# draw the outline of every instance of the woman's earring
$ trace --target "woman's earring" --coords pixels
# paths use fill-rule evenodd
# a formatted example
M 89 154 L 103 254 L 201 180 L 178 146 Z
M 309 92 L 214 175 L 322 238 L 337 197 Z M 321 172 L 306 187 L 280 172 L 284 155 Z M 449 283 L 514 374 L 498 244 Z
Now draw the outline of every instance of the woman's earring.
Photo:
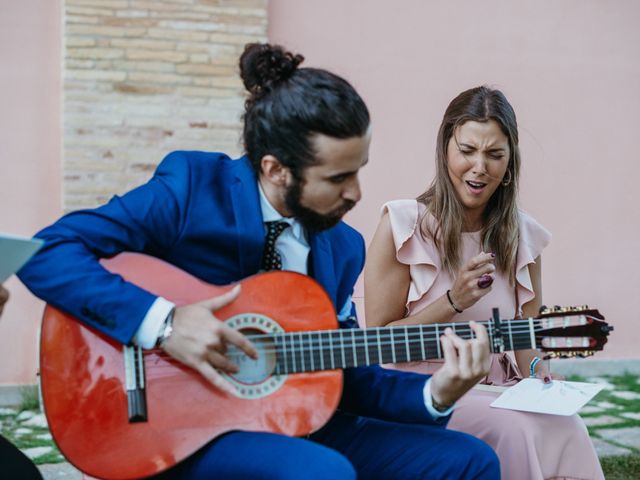
M 507 171 L 501 183 L 502 186 L 505 187 L 509 186 L 512 180 L 512 175 L 511 170 L 507 169 Z M 508 177 L 508 178 L 505 177 L 509 176 Z

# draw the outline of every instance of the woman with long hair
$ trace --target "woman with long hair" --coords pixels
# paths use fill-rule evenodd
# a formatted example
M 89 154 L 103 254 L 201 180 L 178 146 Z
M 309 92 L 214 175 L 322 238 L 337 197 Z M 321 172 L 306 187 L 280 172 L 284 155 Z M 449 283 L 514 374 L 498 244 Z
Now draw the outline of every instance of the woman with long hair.
M 536 316 L 541 305 L 541 252 L 550 241 L 550 234 L 530 216 L 518 209 L 517 201 L 521 162 L 515 112 L 501 91 L 482 86 L 462 92 L 448 105 L 438 133 L 436 152 L 436 176 L 429 188 L 414 200 L 397 200 L 385 204 L 380 222 L 369 249 L 365 270 L 365 315 L 367 326 L 426 324 L 461 322 L 488 317 L 493 307 L 498 307 L 504 318 Z M 585 425 L 578 416 L 565 417 L 489 408 L 498 393 L 488 388 L 470 390 L 457 404 L 448 428 L 472 434 L 491 444 L 500 458 L 502 477 L 509 479 L 540 479 L 557 478 L 602 479 L 603 473 Z M 490 373 L 482 383 L 493 385 L 514 385 L 534 365 L 536 375 L 549 381 L 550 376 L 546 362 L 533 362 L 541 354 L 535 350 L 515 351 L 515 364 L 507 353 L 494 354 Z M 432 374 L 442 365 L 438 360 L 393 366 Z

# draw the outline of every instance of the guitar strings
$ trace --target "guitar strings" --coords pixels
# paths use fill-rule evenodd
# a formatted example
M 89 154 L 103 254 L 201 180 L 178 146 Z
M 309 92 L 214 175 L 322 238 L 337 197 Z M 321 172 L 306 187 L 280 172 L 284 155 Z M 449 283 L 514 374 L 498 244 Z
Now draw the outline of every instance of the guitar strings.
M 393 345 L 399 349 L 414 348 L 422 343 L 433 342 L 441 336 L 433 332 L 406 331 L 403 327 L 394 327 L 393 331 L 381 326 L 381 333 L 377 332 L 378 328 L 364 329 L 322 330 L 260 334 L 248 335 L 248 339 L 255 342 L 259 340 L 267 340 L 273 346 L 260 350 L 264 353 L 283 352 L 298 352 L 312 351 L 350 349 L 363 347 L 374 348 L 378 346 L 384 347 Z M 531 345 L 530 330 L 526 329 L 512 330 L 512 336 L 527 332 L 527 337 L 513 338 L 513 347 Z M 460 326 L 455 333 L 466 339 L 478 338 L 473 331 L 467 326 Z M 508 345 L 512 343 L 508 332 L 501 335 Z M 534 334 L 545 329 L 534 328 Z M 577 335 L 579 339 L 590 335 Z M 490 344 L 495 338 L 490 334 Z M 563 339 L 571 335 L 562 335 Z M 504 348 L 509 349 L 507 344 Z M 237 353 L 244 355 L 241 351 Z
M 366 356 L 366 352 L 352 352 L 365 346 L 371 357 L 387 356 L 395 352 L 398 361 L 406 361 L 407 353 L 409 358 L 416 356 L 421 357 L 423 347 L 431 353 L 435 353 L 436 346 L 427 345 L 439 340 L 440 332 L 434 332 L 435 324 L 390 327 L 378 327 L 366 329 L 350 329 L 316 330 L 292 332 L 254 334 L 246 336 L 252 341 L 268 340 L 271 346 L 259 350 L 264 354 L 279 354 L 283 356 L 285 363 L 290 363 L 286 357 L 290 357 L 295 362 L 297 358 L 301 364 L 309 363 L 313 365 L 317 353 L 323 354 L 330 354 L 334 364 L 339 363 L 340 357 L 351 360 L 358 364 L 359 357 Z M 531 322 L 528 318 L 521 320 L 503 320 L 501 327 L 503 340 L 508 340 L 510 334 L 521 338 L 513 338 L 512 345 L 505 345 L 505 350 L 518 350 L 531 347 Z M 451 327 L 459 336 L 468 339 L 477 337 L 467 323 L 446 323 L 437 325 L 437 329 Z M 245 353 L 235 348 L 225 355 L 232 360 L 246 357 Z M 552 328 L 562 328 L 562 326 L 545 328 L 540 325 L 540 319 L 533 319 L 533 334 Z M 489 327 L 490 347 L 494 347 L 491 342 L 495 324 L 491 321 L 480 321 L 476 322 Z M 514 324 L 524 324 L 514 329 Z M 160 357 L 170 357 L 162 352 Z M 522 337 L 521 333 L 527 333 L 527 337 Z
M 390 345 L 403 345 L 408 342 L 418 346 L 422 342 L 432 342 L 441 337 L 433 332 L 425 332 L 407 331 L 402 334 L 402 329 L 381 331 L 379 335 L 375 328 L 369 329 L 320 330 L 251 335 L 247 335 L 248 339 L 255 342 L 259 340 L 267 340 L 275 345 L 275 349 L 264 349 L 265 352 L 281 350 L 303 350 L 309 347 L 323 349 L 335 348 L 370 347 Z M 514 346 L 518 344 L 526 345 L 531 343 L 528 329 L 511 332 L 516 335 L 527 332 L 527 337 L 512 338 Z M 461 327 L 456 330 L 456 334 L 466 339 L 478 338 L 470 328 Z M 502 333 L 503 340 L 507 340 L 511 343 L 508 333 Z M 494 335 L 489 335 L 489 340 L 495 339 Z M 534 328 L 534 334 L 542 330 Z M 562 335 L 561 337 L 570 337 L 570 335 Z M 578 335 L 579 339 L 586 335 Z
M 353 357 L 352 348 L 365 347 L 364 343 L 359 345 L 355 344 L 340 346 L 335 345 L 332 350 L 328 345 L 315 344 L 311 344 L 303 344 L 292 347 L 285 348 L 276 346 L 273 348 L 260 349 L 260 353 L 264 354 L 279 353 L 284 356 L 288 356 L 295 354 L 299 356 L 308 353 L 309 355 L 317 353 L 330 353 L 333 349 L 333 355 L 338 355 L 344 352 L 346 356 Z M 379 349 L 382 353 L 396 351 L 396 355 L 404 355 L 408 349 L 412 355 L 418 355 L 421 348 L 420 344 L 409 345 L 405 343 L 395 342 L 378 342 L 380 343 L 366 345 L 370 356 L 374 356 Z M 514 345 L 505 345 L 505 351 L 516 350 L 520 350 L 526 348 L 532 348 L 530 340 L 527 342 L 514 342 Z M 226 353 L 225 356 L 231 359 L 243 358 L 247 355 L 243 352 L 234 350 Z M 435 351 L 437 347 L 427 345 L 430 342 L 424 342 L 425 348 Z M 361 351 L 356 353 L 356 355 L 366 355 Z M 431 345 L 435 345 L 435 340 L 431 340 Z
M 296 356 L 321 352 L 330 353 L 333 349 L 333 355 L 345 353 L 346 356 L 353 357 L 353 349 L 359 349 L 364 346 L 369 350 L 369 354 L 375 355 L 376 350 L 380 349 L 384 353 L 396 351 L 397 356 L 405 355 L 408 349 L 411 356 L 418 355 L 422 348 L 421 344 L 430 349 L 437 349 L 433 346 L 438 339 L 434 335 L 427 338 L 409 334 L 408 338 L 393 338 L 389 335 L 380 337 L 380 341 L 371 337 L 367 343 L 362 339 L 343 338 L 343 341 L 337 340 L 330 343 L 318 338 L 296 338 L 290 337 L 290 341 L 280 342 L 276 341 L 266 348 L 260 349 L 263 354 L 278 353 L 287 356 L 295 354 Z M 531 339 L 527 335 L 527 338 L 514 339 L 513 343 L 505 342 L 505 350 L 519 350 L 525 348 L 531 348 Z M 243 352 L 234 349 L 226 355 L 232 358 L 239 358 L 245 356 Z M 574 348 L 587 348 L 577 344 Z M 362 351 L 354 353 L 357 355 L 363 355 Z M 490 348 L 495 346 L 490 343 Z M 577 338 L 585 338 L 584 335 Z M 539 339 L 535 339 L 537 345 Z M 464 332 L 459 332 L 464 336 Z M 563 348 L 558 345 L 558 349 Z
M 270 338 L 274 335 L 283 335 L 305 333 L 344 332 L 349 330 L 363 331 L 400 332 L 406 330 L 422 330 L 426 335 L 434 333 L 428 331 L 436 328 L 444 330 L 448 327 L 456 332 L 464 330 L 465 328 L 470 330 L 470 326 L 466 323 L 460 322 L 415 325 L 385 327 L 375 327 L 360 329 L 339 329 L 317 330 L 307 330 L 292 332 L 279 332 L 260 334 L 252 334 L 247 337 L 255 339 Z M 524 320 L 502 321 L 501 326 L 502 336 L 507 335 L 511 332 L 516 334 L 530 331 L 530 320 Z M 540 323 L 540 319 L 533 319 L 534 331 L 535 332 L 566 327 L 562 325 L 557 326 L 543 327 Z M 483 325 L 491 331 L 495 330 L 495 326 L 494 321 L 477 321 L 476 323 Z
M 333 350 L 318 343 L 303 342 L 294 348 L 277 348 L 268 348 L 261 351 L 262 354 L 279 354 L 279 359 L 275 369 L 285 370 L 278 373 L 302 373 L 308 371 L 326 370 L 356 366 L 373 365 L 383 363 L 392 363 L 394 359 L 389 357 L 395 349 L 397 363 L 402 363 L 410 361 L 421 361 L 430 359 L 443 358 L 442 352 L 438 355 L 426 355 L 427 358 L 422 358 L 422 347 L 415 343 L 408 348 L 409 352 L 407 356 L 407 344 L 390 341 L 381 341 L 374 344 L 367 344 L 370 356 L 368 362 L 364 352 L 352 352 L 353 345 L 334 346 Z M 511 347 L 505 346 L 506 351 L 531 348 L 530 341 L 526 340 L 521 342 L 515 342 Z M 247 357 L 242 351 L 234 350 L 226 354 L 227 358 L 234 360 Z M 435 345 L 429 345 L 424 341 L 425 354 L 433 354 L 438 351 Z M 171 368 L 169 364 L 149 366 L 155 371 Z M 159 351 L 160 357 L 170 360 L 174 359 L 164 352 Z M 587 347 L 575 348 L 584 351 Z M 436 338 L 432 338 L 428 341 L 434 342 Z M 362 343 L 357 346 L 363 346 L 366 344 Z M 319 357 L 314 354 L 320 353 Z

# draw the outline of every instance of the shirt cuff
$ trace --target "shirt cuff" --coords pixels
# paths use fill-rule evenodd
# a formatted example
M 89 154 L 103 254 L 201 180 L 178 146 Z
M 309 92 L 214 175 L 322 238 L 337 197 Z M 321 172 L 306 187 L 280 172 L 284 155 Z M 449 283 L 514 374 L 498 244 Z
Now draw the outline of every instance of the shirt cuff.
M 338 321 L 343 322 L 347 320 L 352 314 L 353 304 L 351 295 L 350 294 L 340 311 L 337 313 Z
M 431 377 L 426 382 L 423 391 L 423 398 L 425 406 L 429 414 L 436 420 L 450 415 L 454 411 L 454 406 L 452 406 L 446 410 L 442 412 L 435 409 L 432 398 L 430 385 L 431 383 Z
M 133 338 L 133 343 L 145 349 L 153 348 L 156 344 L 163 323 L 173 308 L 175 308 L 175 304 L 167 300 L 162 297 L 158 297 L 151 306 L 148 311 Z

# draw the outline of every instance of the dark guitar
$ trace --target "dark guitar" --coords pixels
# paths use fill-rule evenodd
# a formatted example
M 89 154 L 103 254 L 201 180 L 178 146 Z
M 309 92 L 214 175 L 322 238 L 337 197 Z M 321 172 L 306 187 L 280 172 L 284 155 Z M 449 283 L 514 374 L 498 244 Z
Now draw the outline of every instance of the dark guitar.
M 292 272 L 267 272 L 243 280 L 240 298 L 215 314 L 247 335 L 259 350 L 260 358 L 255 362 L 234 349 L 228 353 L 240 366 L 240 372 L 229 379 L 237 388 L 238 397 L 214 389 L 197 373 L 162 352 L 121 345 L 50 305 L 46 308 L 43 319 L 40 356 L 42 394 L 47 418 L 54 440 L 67 459 L 80 470 L 94 477 L 117 479 L 146 477 L 164 471 L 187 457 L 215 437 L 231 430 L 268 431 L 294 436 L 307 434 L 320 428 L 332 416 L 342 394 L 342 368 L 377 364 L 426 360 L 441 357 L 439 336 L 448 325 L 466 339 L 473 333 L 466 323 L 387 327 L 367 329 L 338 329 L 333 305 L 323 289 L 311 278 Z M 603 348 L 612 329 L 597 311 L 584 308 L 555 309 L 530 320 L 501 320 L 497 311 L 484 323 L 489 333 L 492 352 L 536 348 L 552 356 L 590 355 Z M 211 286 L 164 262 L 138 254 L 123 254 L 102 263 L 110 270 L 156 294 L 183 305 L 216 296 L 230 287 Z

